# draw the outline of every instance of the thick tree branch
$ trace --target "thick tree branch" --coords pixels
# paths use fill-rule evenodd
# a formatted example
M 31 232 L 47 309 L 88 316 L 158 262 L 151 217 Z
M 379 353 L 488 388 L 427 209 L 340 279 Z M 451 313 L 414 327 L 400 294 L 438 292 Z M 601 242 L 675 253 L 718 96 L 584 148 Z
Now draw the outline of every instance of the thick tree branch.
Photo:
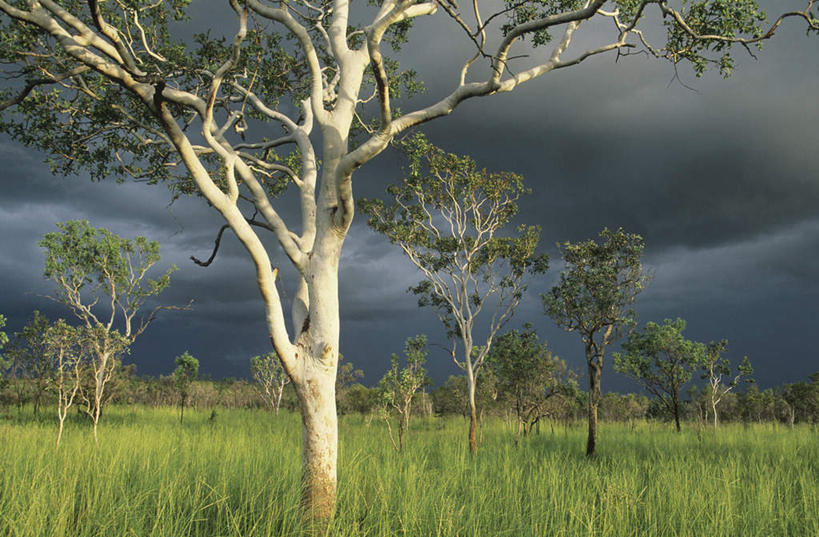
M 261 16 L 282 24 L 294 35 L 299 42 L 308 64 L 311 78 L 311 104 L 315 118 L 320 122 L 326 121 L 327 113 L 323 105 L 323 92 L 322 71 L 317 51 L 307 30 L 300 24 L 284 9 L 271 7 L 263 4 L 257 0 L 247 0 L 247 5 Z

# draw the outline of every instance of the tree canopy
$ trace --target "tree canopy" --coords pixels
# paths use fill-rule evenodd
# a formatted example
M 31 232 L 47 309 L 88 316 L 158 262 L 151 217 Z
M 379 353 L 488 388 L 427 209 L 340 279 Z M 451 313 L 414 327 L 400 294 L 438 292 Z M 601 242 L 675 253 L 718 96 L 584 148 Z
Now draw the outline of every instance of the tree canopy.
M 646 390 L 659 398 L 674 418 L 677 430 L 680 431 L 680 389 L 690 381 L 694 372 L 701 367 L 706 355 L 706 348 L 704 344 L 685 339 L 683 333 L 687 323 L 679 318 L 675 320 L 666 319 L 662 325 L 652 322 L 647 323 L 642 331 L 633 331 L 622 345 L 622 352 L 614 354 L 614 366 L 616 370 L 629 376 L 642 385 Z
M 55 283 L 56 299 L 70 308 L 76 316 L 88 326 L 103 325 L 109 331 L 114 328 L 116 322 L 122 323 L 123 336 L 132 341 L 142 334 L 161 309 L 180 309 L 172 306 L 157 306 L 141 318 L 137 318 L 147 300 L 161 293 L 170 283 L 170 275 L 177 269 L 173 265 L 164 273 L 155 278 L 146 277 L 153 266 L 160 261 L 159 243 L 139 236 L 134 239 L 123 238 L 103 228 L 94 228 L 85 219 L 56 224 L 60 231 L 47 233 L 39 244 L 46 250 L 44 275 Z
M 184 410 L 188 397 L 191 384 L 197 378 L 199 369 L 199 361 L 186 350 L 182 355 L 177 356 L 175 359 L 176 368 L 173 374 L 176 387 L 180 397 L 180 422 L 183 420 Z
M 519 422 L 518 436 L 527 434 L 538 421 L 547 416 L 549 399 L 557 395 L 571 395 L 577 388 L 575 376 L 568 368 L 565 362 L 548 350 L 546 343 L 541 343 L 531 324 L 525 324 L 522 331 L 515 330 L 505 333 L 498 337 L 489 355 L 489 364 L 495 374 L 498 392 L 511 400 Z
M 544 272 L 548 266 L 548 256 L 535 253 L 541 230 L 535 226 L 518 226 L 516 237 L 502 234 L 518 211 L 517 200 L 525 191 L 521 176 L 507 172 L 492 173 L 479 168 L 472 158 L 448 153 L 429 143 L 423 135 L 417 135 L 404 141 L 401 145 L 409 160 L 408 173 L 400 184 L 388 187 L 389 203 L 375 199 L 363 199 L 359 204 L 371 227 L 399 246 L 424 277 L 422 281 L 409 290 L 419 297 L 419 306 L 431 306 L 444 325 L 452 343 L 452 359 L 467 375 L 471 418 L 469 441 L 471 449 L 476 451 L 475 432 L 477 425 L 475 401 L 476 379 L 490 351 L 497 332 L 509 321 L 527 288 L 526 275 Z M 473 330 L 477 321 L 484 317 L 489 319 L 485 337 L 476 338 Z
M 645 288 L 650 278 L 643 268 L 641 258 L 645 243 L 640 235 L 627 233 L 621 229 L 613 231 L 606 228 L 599 234 L 599 241 L 591 239 L 577 243 L 565 242 L 558 245 L 565 264 L 558 284 L 541 296 L 546 312 L 564 330 L 578 332 L 585 343 L 601 348 L 617 338 L 622 329 L 633 323 L 635 315 L 631 307 L 637 295 Z

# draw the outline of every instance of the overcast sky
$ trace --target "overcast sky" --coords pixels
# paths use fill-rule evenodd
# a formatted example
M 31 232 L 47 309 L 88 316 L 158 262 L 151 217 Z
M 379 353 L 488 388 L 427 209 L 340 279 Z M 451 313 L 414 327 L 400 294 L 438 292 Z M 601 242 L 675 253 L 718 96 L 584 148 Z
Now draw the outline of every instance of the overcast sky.
M 509 327 L 531 322 L 544 340 L 577 371 L 584 371 L 583 349 L 578 335 L 563 333 L 543 314 L 538 296 L 553 285 L 560 267 L 555 242 L 593 237 L 605 226 L 641 233 L 646 240 L 645 261 L 655 278 L 636 303 L 641 323 L 680 316 L 688 321 L 687 337 L 704 342 L 727 337 L 732 361 L 749 355 L 761 387 L 804 379 L 819 367 L 814 344 L 819 318 L 819 62 L 817 37 L 806 37 L 800 26 L 788 23 L 755 59 L 738 52 L 736 74 L 726 81 L 714 72 L 700 80 L 682 70 L 682 85 L 669 65 L 642 56 L 619 59 L 602 56 L 527 84 L 514 93 L 467 102 L 452 114 L 423 128 L 433 142 L 452 152 L 471 154 L 483 167 L 520 173 L 534 193 L 523 201 L 518 223 L 542 225 L 542 250 L 553 258 L 550 273 L 530 283 L 530 292 Z M 195 299 L 192 312 L 167 312 L 135 343 L 130 357 L 141 374 L 166 374 L 173 369 L 173 357 L 188 350 L 201 361 L 201 372 L 216 377 L 248 375 L 248 357 L 270 350 L 262 308 L 250 260 L 229 233 L 213 266 L 201 269 L 188 256 L 208 257 L 221 220 L 198 198 L 173 202 L 163 185 L 92 183 L 85 177 L 53 177 L 39 154 L 0 137 L 0 312 L 7 316 L 10 331 L 19 330 L 35 308 L 54 318 L 71 313 L 42 297 L 52 289 L 42 276 L 44 254 L 36 243 L 60 221 L 82 218 L 127 237 L 143 235 L 162 243 L 163 267 L 174 262 L 179 268 L 161 301 L 180 304 Z M 367 384 L 378 381 L 407 337 L 426 332 L 432 342 L 444 343 L 442 331 L 432 311 L 419 309 L 406 289 L 420 278 L 398 250 L 367 229 L 359 216 L 345 244 L 340 276 L 342 353 L 364 371 Z M 452 69 L 463 56 L 445 16 L 418 22 L 400 58 L 426 81 L 429 101 L 451 87 L 455 76 Z M 400 177 L 401 162 L 388 152 L 362 168 L 353 179 L 357 195 L 375 196 Z M 458 372 L 442 350 L 431 348 L 428 367 L 437 383 Z M 634 385 L 610 369 L 610 358 L 603 376 L 603 389 L 634 390 Z

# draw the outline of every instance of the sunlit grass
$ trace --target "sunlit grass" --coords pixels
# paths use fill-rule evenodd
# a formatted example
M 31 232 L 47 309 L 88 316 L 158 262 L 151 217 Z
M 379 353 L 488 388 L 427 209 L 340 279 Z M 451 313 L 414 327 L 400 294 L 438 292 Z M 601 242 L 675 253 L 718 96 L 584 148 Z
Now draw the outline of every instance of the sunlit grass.
M 381 424 L 354 415 L 341 420 L 339 510 L 330 532 L 339 536 L 744 536 L 819 536 L 819 433 L 808 428 L 722 426 L 719 431 L 687 429 L 679 435 L 663 424 L 603 425 L 599 456 L 590 461 L 583 454 L 585 432 L 582 426 L 545 430 L 514 446 L 512 428 L 499 421 L 486 423 L 478 457 L 471 457 L 466 450 L 467 423 L 460 418 L 415 420 L 404 453 L 395 453 Z M 12 419 L 0 422 L 0 536 L 270 536 L 299 534 L 300 418 L 286 412 L 277 417 L 261 411 L 220 410 L 213 421 L 209 411 L 191 411 L 181 426 L 175 409 L 110 408 L 101 425 L 99 445 L 95 447 L 90 429 L 80 420 L 69 424 L 59 451 L 53 447 L 57 428 L 51 422 Z

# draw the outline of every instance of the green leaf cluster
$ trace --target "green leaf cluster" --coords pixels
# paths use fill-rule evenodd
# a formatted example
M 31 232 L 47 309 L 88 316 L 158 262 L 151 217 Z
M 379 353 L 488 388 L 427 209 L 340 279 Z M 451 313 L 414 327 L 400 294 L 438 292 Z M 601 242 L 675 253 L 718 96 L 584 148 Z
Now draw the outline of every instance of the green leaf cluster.
M 176 386 L 178 391 L 186 398 L 190 384 L 197 378 L 199 369 L 199 361 L 186 350 L 182 355 L 175 357 L 176 368 L 173 373 Z
M 614 368 L 619 372 L 626 374 L 640 383 L 651 393 L 657 396 L 670 407 L 675 405 L 681 387 L 691 380 L 693 374 L 703 363 L 706 357 L 707 348 L 705 344 L 686 339 L 683 334 L 687 323 L 682 319 L 677 318 L 676 320 L 666 319 L 662 325 L 652 322 L 647 323 L 642 331 L 632 331 L 622 345 L 622 352 L 613 353 Z
M 690 29 L 698 36 L 721 36 L 727 38 L 760 38 L 763 34 L 762 24 L 768 19 L 766 13 L 761 9 L 756 0 L 682 0 L 681 13 Z M 668 17 L 664 22 L 667 33 L 666 49 L 670 60 L 676 64 L 684 60 L 689 62 L 698 76 L 702 76 L 710 65 L 716 65 L 723 76 L 728 77 L 733 72 L 734 61 L 731 55 L 733 44 L 729 41 L 718 39 L 700 39 L 690 33 L 672 18 Z M 761 48 L 761 44 L 756 45 Z
M 599 235 L 599 240 L 591 239 L 577 243 L 565 242 L 558 245 L 565 264 L 558 284 L 541 297 L 546 312 L 559 326 L 568 331 L 579 331 L 585 342 L 590 342 L 611 327 L 613 332 L 610 339 L 616 338 L 616 334 L 634 323 L 635 314 L 631 307 L 638 293 L 642 291 L 650 280 L 643 268 L 641 258 L 645 243 L 640 235 L 627 233 L 621 228 L 615 231 L 606 228 Z
M 581 0 L 528 0 L 523 2 L 515 0 L 504 0 L 504 5 L 507 11 L 507 23 L 501 27 L 504 36 L 517 26 L 553 15 L 557 15 L 566 11 L 582 8 L 585 2 Z M 552 41 L 552 36 L 548 29 L 543 29 L 531 33 L 531 42 L 534 47 L 542 46 Z
M 523 288 L 518 285 L 525 273 L 542 273 L 548 268 L 548 256 L 535 254 L 540 235 L 540 228 L 536 226 L 518 226 L 516 236 L 502 236 L 498 233 L 508 226 L 518 211 L 517 201 L 520 195 L 527 193 L 520 175 L 509 172 L 492 173 L 479 168 L 472 158 L 446 152 L 430 143 L 421 133 L 399 142 L 408 159 L 408 173 L 401 183 L 387 188 L 392 204 L 378 199 L 361 199 L 358 207 L 367 215 L 369 226 L 403 248 L 422 270 L 442 274 L 458 272 L 475 277 L 468 299 L 476 307 L 486 298 L 478 289 L 479 283 L 496 286 L 500 292 L 510 291 L 519 299 Z M 451 310 L 452 304 L 439 288 L 426 279 L 410 290 L 419 297 L 419 305 L 430 306 L 442 311 Z
M 403 352 L 403 358 L 393 353 L 391 357 L 391 367 L 379 382 L 377 387 L 379 399 L 382 405 L 388 408 L 396 408 L 406 400 L 411 398 L 417 390 L 432 383 L 424 367 L 428 353 L 426 349 L 427 338 L 424 334 L 409 338 L 405 342 Z
M 177 268 L 172 266 L 157 278 L 145 278 L 147 271 L 160 260 L 159 243 L 140 236 L 133 239 L 122 238 L 106 229 L 92 227 L 87 220 L 77 220 L 56 224 L 60 231 L 47 233 L 38 244 L 46 250 L 44 276 L 57 282 L 57 291 L 60 299 L 75 310 L 83 301 L 83 293 L 91 294 L 85 301 L 89 310 L 104 297 L 110 299 L 114 307 L 122 308 L 125 313 L 137 310 L 147 298 L 159 294 L 170 284 L 170 276 Z
M 527 430 L 536 422 L 546 414 L 546 403 L 552 397 L 559 394 L 570 396 L 577 391 L 577 383 L 574 375 L 563 360 L 551 353 L 545 342 L 541 343 L 532 325 L 527 323 L 523 327 L 522 331 L 514 330 L 503 334 L 496 339 L 489 353 L 487 362 L 495 377 L 496 389 L 512 402 L 520 422 L 526 425 Z

